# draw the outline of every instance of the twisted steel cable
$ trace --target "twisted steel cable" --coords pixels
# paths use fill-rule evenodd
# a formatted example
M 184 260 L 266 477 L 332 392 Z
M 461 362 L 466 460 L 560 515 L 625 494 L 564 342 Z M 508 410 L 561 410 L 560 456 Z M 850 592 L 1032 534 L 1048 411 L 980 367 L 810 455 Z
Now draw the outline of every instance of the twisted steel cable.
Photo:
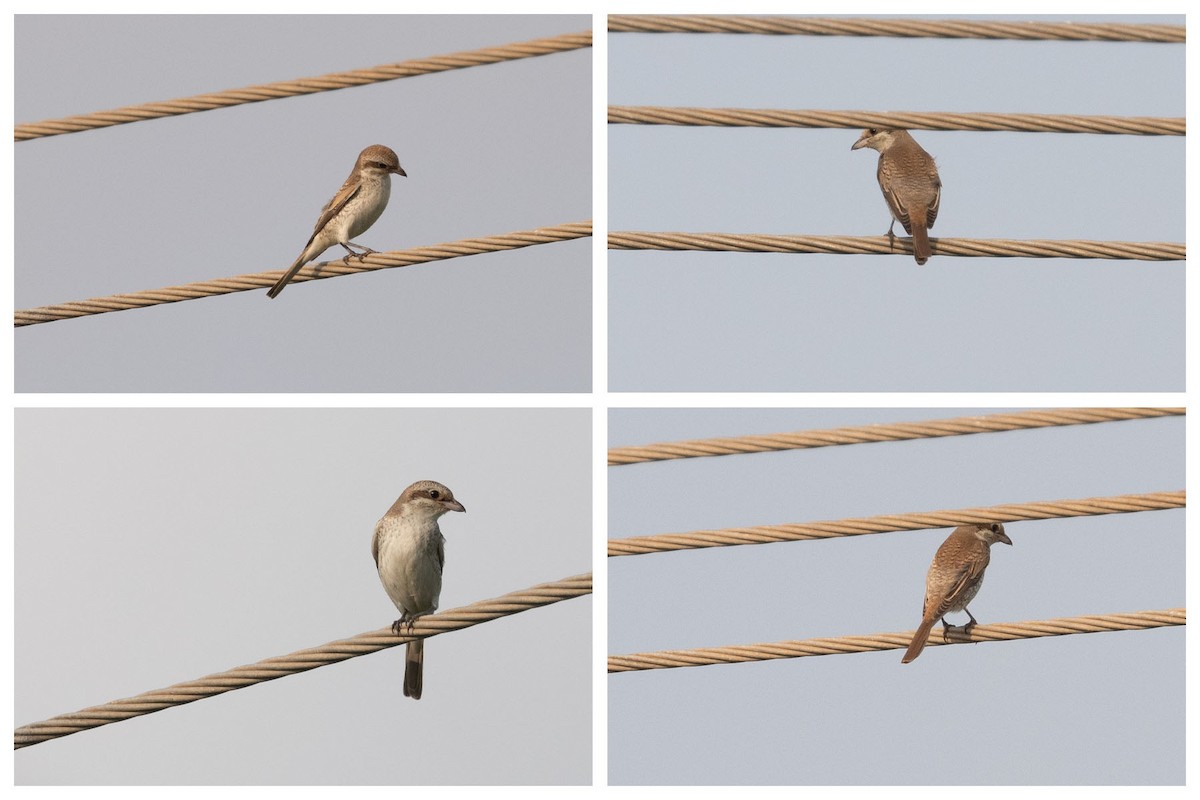
M 295 276 L 292 283 L 315 280 L 499 251 L 588 237 L 592 231 L 591 221 L 586 221 L 495 236 L 469 239 L 400 251 L 381 252 L 348 263 L 338 260 L 307 265 Z M 282 269 L 213 280 L 16 311 L 14 315 L 15 327 L 176 302 L 257 289 L 272 286 L 283 273 Z
M 915 631 L 813 639 L 721 647 L 662 651 L 612 656 L 608 657 L 608 673 L 616 673 L 655 669 L 739 663 L 777 659 L 903 649 L 907 647 Z M 1186 608 L 1159 610 L 973 626 L 968 633 L 958 629 L 949 633 L 950 641 L 945 641 L 936 631 L 930 638 L 929 645 L 988 642 L 1113 631 L 1142 630 L 1186 624 Z
M 588 47 L 592 44 L 592 32 L 585 31 L 506 45 L 381 65 L 364 69 L 259 85 L 153 103 L 149 103 L 15 126 L 15 141 L 21 141 L 129 123 L 276 99 L 324 92 L 421 75 L 557 53 Z
M 608 30 L 612 32 L 665 33 L 729 33 L 790 35 L 1043 40 L 1172 43 L 1185 43 L 1186 26 L 1118 23 L 1061 23 L 807 17 L 676 15 L 609 15 Z
M 739 127 L 776 127 L 858 129 L 875 127 L 941 131 L 997 131 L 1178 136 L 1186 135 L 1186 119 L 1182 117 L 1135 117 L 1090 115 L 924 112 L 874 112 L 854 110 L 802 110 L 609 105 L 607 122 L 615 124 Z
M 267 681 L 307 671 L 423 638 L 462 629 L 510 615 L 589 594 L 592 590 L 591 572 L 539 585 L 459 608 L 418 618 L 409 632 L 400 636 L 386 628 L 285 655 L 169 687 L 19 727 L 15 730 L 14 750 L 45 741 L 184 704 Z
M 975 523 L 1026 521 L 1172 509 L 1186 507 L 1186 491 L 1178 491 L 1000 505 L 952 510 L 932 511 L 804 523 L 711 530 L 610 539 L 608 543 L 608 556 L 613 557 L 716 547 L 823 539 L 878 533 L 932 529 Z
M 1027 429 L 1184 415 L 1185 408 L 1093 408 L 1049 409 L 952 418 L 906 423 L 877 424 L 738 437 L 724 437 L 611 448 L 608 453 L 608 466 L 615 466 L 666 460 L 754 453 L 864 443 L 907 440 Z
M 911 240 L 898 237 L 891 243 L 887 236 L 871 237 L 711 233 L 609 231 L 608 250 L 702 251 L 715 252 L 855 254 L 912 256 Z M 1050 258 L 1083 258 L 1117 260 L 1177 261 L 1186 259 L 1186 246 L 1182 243 L 1098 241 L 1086 240 L 1038 240 L 930 238 L 933 254 L 940 256 Z

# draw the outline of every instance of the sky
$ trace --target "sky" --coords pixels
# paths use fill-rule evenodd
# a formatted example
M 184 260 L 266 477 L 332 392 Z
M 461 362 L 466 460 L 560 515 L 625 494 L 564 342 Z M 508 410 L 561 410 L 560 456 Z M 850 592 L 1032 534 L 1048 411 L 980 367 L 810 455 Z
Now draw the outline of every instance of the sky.
M 441 518 L 447 559 L 439 609 L 449 609 L 591 571 L 591 423 L 587 409 L 26 409 L 17 413 L 15 549 L 15 721 L 18 726 L 388 626 L 399 615 L 379 583 L 370 551 L 374 526 L 408 484 L 423 478 L 448 485 L 468 511 Z M 403 646 L 18 750 L 13 758 L 16 784 L 335 784 L 590 784 L 592 774 L 592 599 L 587 595 L 427 640 L 423 697 L 418 703 L 402 696 Z
M 395 149 L 408 178 L 394 177 L 390 204 L 377 224 L 355 240 L 376 250 L 396 250 L 589 220 L 592 214 L 591 48 L 577 51 L 23 142 L 15 147 L 16 308 L 26 308 L 289 267 L 303 247 L 324 205 L 340 186 L 363 148 L 379 142 Z M 591 381 L 591 239 L 578 240 L 290 286 L 273 302 L 257 291 L 32 326 L 15 331 L 17 391 L 58 392 L 421 392 L 588 391 Z M 15 118 L 27 122 L 587 31 L 591 16 L 67 16 L 18 16 L 15 27 Z
M 609 383 L 614 391 L 1176 391 L 1184 389 L 1184 262 L 935 257 L 919 268 L 908 254 L 892 256 L 614 251 L 609 254 Z M 610 104 L 836 110 L 1184 116 L 1184 47 L 1180 45 L 783 36 L 613 33 L 607 43 Z M 608 133 L 610 231 L 661 231 L 880 236 L 891 220 L 875 178 L 876 151 L 851 151 L 859 130 L 718 128 L 613 124 Z M 1184 241 L 1184 138 L 1027 133 L 914 131 L 913 136 L 936 160 L 944 189 L 933 237 Z M 1112 18 L 1182 24 L 1182 17 Z M 910 64 L 917 79 L 904 80 Z
M 612 674 L 608 677 L 609 784 L 967 785 L 1180 784 L 1184 779 L 1184 629 L 1168 628 L 927 649 L 917 661 L 903 666 L 897 651 Z M 1184 485 L 1183 417 L 609 467 L 609 534 L 610 538 L 1181 489 Z M 910 631 L 919 625 L 926 569 L 948 528 L 796 542 L 608 558 L 608 637 L 610 654 Z M 1172 608 L 1185 605 L 1184 509 L 1005 524 L 1014 546 L 994 546 L 983 589 L 969 607 L 981 624 Z M 616 409 L 609 413 L 609 446 L 992 414 L 1002 409 Z

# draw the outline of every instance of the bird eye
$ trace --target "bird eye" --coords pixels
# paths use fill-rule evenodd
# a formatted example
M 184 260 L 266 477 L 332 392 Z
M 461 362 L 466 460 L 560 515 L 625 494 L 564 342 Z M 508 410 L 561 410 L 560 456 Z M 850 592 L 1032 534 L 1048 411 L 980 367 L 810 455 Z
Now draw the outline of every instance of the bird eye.
M 869 135 L 873 136 L 877 134 L 879 129 L 871 128 L 868 131 Z
M 999 525 L 995 523 L 991 524 L 990 528 L 993 533 L 998 533 L 999 531 Z
M 438 499 L 439 495 L 439 494 L 438 490 L 434 489 L 430 490 L 429 494 L 432 499 Z

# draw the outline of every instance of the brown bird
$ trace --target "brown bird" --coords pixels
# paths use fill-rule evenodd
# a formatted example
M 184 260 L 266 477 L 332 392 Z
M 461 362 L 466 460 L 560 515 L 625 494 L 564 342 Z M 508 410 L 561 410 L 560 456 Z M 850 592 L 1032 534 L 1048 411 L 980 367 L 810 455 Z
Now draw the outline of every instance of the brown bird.
M 961 610 L 967 612 L 971 622 L 963 628 L 967 630 L 978 623 L 966 607 L 979 591 L 990 556 L 990 546 L 997 542 L 1013 545 L 1000 523 L 991 523 L 986 525 L 974 524 L 957 527 L 937 550 L 927 574 L 922 620 L 901 662 L 909 663 L 921 654 L 934 623 L 941 618 L 945 633 L 950 627 L 943 618 L 948 612 Z
M 312 234 L 300 256 L 267 293 L 269 298 L 275 298 L 304 266 L 334 244 L 338 244 L 349 253 L 341 260 L 348 265 L 351 256 L 361 260 L 376 251 L 348 240 L 362 234 L 379 219 L 387 205 L 390 195 L 390 175 L 395 174 L 406 177 L 395 152 L 384 145 L 372 145 L 360 152 L 352 171 L 339 190 L 324 207 Z M 364 253 L 356 253 L 349 245 L 361 247 Z
M 941 183 L 934 160 L 911 136 L 907 130 L 870 128 L 863 131 L 851 149 L 872 148 L 880 153 L 877 170 L 877 179 L 893 218 L 888 232 L 889 242 L 894 239 L 893 229 L 895 221 L 899 221 L 912 239 L 914 256 L 918 265 L 924 265 L 931 255 L 928 231 L 934 224 L 939 210 Z

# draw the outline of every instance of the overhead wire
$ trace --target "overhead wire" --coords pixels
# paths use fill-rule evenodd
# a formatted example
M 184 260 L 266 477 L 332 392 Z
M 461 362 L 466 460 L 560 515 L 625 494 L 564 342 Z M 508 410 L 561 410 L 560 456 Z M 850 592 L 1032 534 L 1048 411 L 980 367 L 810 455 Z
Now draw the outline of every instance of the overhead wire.
M 592 46 L 591 30 L 505 45 L 405 61 L 356 70 L 257 85 L 157 102 L 139 104 L 102 111 L 15 125 L 15 141 L 21 141 L 234 106 L 244 104 L 355 87 L 391 80 L 564 52 Z
M 1123 421 L 1185 415 L 1186 408 L 1115 407 L 1111 408 L 1055 408 L 897 423 L 878 424 L 741 436 L 688 440 L 609 448 L 608 466 L 617 466 L 667 460 L 758 453 L 819 447 L 909 440 L 1071 425 Z
M 950 510 L 918 512 L 826 521 L 694 531 L 608 539 L 608 557 L 721 547 L 836 538 L 878 533 L 922 530 L 978 523 L 1026 521 L 1175 509 L 1186 507 L 1186 491 L 1174 491 L 998 505 Z
M 822 638 L 719 647 L 660 651 L 608 656 L 608 673 L 619 673 L 658 669 L 740 663 L 811 656 L 833 655 L 902 649 L 908 646 L 916 631 Z M 1116 631 L 1144 630 L 1186 625 L 1186 608 L 1070 617 L 1033 621 L 975 625 L 966 630 L 954 629 L 944 638 L 941 630 L 933 630 L 928 641 L 930 646 L 1001 641 Z
M 901 112 L 880 112 L 857 110 L 712 108 L 688 107 L 610 105 L 608 109 L 608 124 L 738 127 L 855 129 L 870 128 L 901 128 L 913 130 L 948 131 L 1109 134 L 1156 136 L 1186 136 L 1186 117 L 1168 117 L 1015 113 Z
M 488 237 L 474 238 L 404 250 L 373 253 L 360 260 L 322 262 L 306 265 L 291 282 L 297 283 L 487 253 L 571 240 L 591 236 L 592 226 L 590 220 Z M 43 323 L 253 290 L 272 286 L 285 271 L 279 269 L 194 283 L 20 310 L 14 312 L 14 327 Z
M 702 33 L 926 38 L 947 38 L 1164 43 L 1185 43 L 1187 29 L 1181 25 L 1110 23 L 996 21 L 946 19 L 942 20 L 854 17 L 835 18 L 825 17 L 678 15 L 608 15 L 609 32 L 652 33 Z
M 418 618 L 399 635 L 386 628 L 365 633 L 201 678 L 18 727 L 14 733 L 14 750 L 166 709 L 369 654 L 412 641 L 463 629 L 518 613 L 590 594 L 592 590 L 592 574 L 587 573 L 533 586 L 492 599 Z
M 911 239 L 879 237 L 720 233 L 609 231 L 608 250 L 692 251 L 754 253 L 805 253 L 847 255 L 857 254 L 880 255 L 913 255 Z M 932 254 L 940 256 L 984 257 L 1062 258 L 1154 261 L 1186 261 L 1185 243 L 1076 240 L 1038 240 L 980 239 L 931 237 Z

